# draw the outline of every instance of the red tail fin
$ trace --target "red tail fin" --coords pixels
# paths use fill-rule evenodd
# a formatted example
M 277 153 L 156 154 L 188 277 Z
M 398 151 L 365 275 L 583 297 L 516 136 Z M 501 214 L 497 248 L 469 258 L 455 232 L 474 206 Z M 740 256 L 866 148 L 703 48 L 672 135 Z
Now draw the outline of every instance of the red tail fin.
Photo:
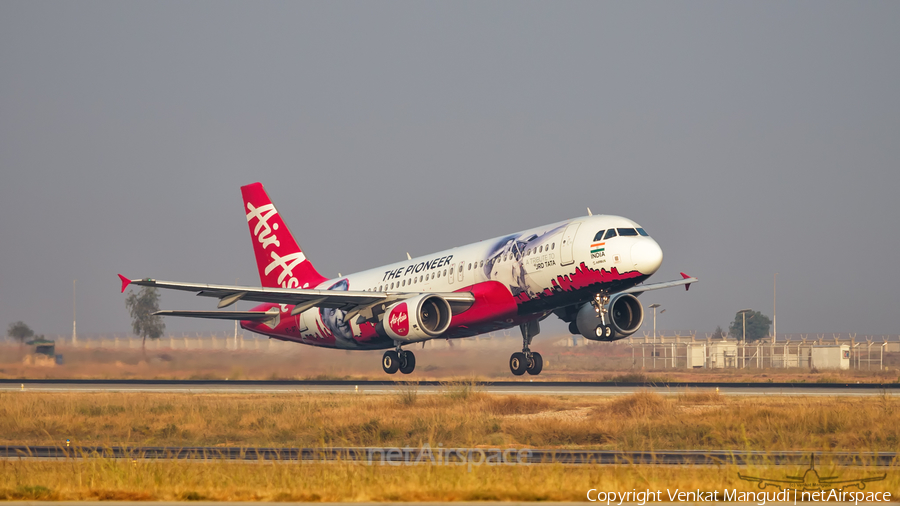
M 327 279 L 319 274 L 305 256 L 265 191 L 262 184 L 257 182 L 241 188 L 244 203 L 244 207 L 261 281 L 263 287 L 303 288 L 312 288 Z

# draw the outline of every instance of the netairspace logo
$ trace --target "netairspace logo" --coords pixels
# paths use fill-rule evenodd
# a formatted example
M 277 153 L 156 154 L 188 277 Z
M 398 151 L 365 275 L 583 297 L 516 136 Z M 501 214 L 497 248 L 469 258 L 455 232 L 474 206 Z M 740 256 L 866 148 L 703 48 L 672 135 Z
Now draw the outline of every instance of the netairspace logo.
M 371 448 L 366 450 L 366 465 L 376 464 L 394 466 L 431 465 L 444 465 L 467 466 L 470 473 L 474 467 L 484 465 L 492 466 L 503 465 L 530 465 L 532 456 L 531 450 L 511 448 L 504 449 L 498 448 L 444 448 L 440 446 L 433 449 L 429 444 L 425 444 L 421 447 L 416 449 L 407 446 L 402 448 Z
M 836 489 L 812 491 L 789 489 L 778 491 L 741 491 L 734 489 L 707 491 L 696 490 L 686 491 L 678 489 L 650 490 L 623 492 L 612 491 L 608 492 L 590 488 L 587 493 L 587 501 L 620 506 L 626 502 L 642 506 L 649 502 L 728 502 L 738 502 L 755 503 L 760 506 L 772 503 L 827 502 L 840 502 L 857 504 L 862 503 L 891 502 L 891 492 L 877 492 L 847 491 Z

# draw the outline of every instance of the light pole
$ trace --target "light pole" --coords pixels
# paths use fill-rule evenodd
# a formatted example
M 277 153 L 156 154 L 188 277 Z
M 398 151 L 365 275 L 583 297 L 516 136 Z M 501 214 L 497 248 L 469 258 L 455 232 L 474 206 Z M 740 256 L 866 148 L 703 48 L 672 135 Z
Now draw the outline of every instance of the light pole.
M 73 282 L 73 324 L 72 345 L 74 348 L 77 344 L 77 334 L 76 319 L 77 321 L 76 314 L 76 288 L 77 278 Z
M 742 315 L 743 325 L 743 329 L 742 342 L 746 342 L 746 313 L 754 311 L 751 309 L 744 309 L 737 312 Z
M 234 320 L 234 329 L 233 346 L 233 350 L 237 351 L 238 345 L 238 320 Z M 239 279 L 240 278 L 236 278 L 235 283 L 237 286 Z M 227 342 L 226 344 L 226 349 L 227 347 Z
M 657 353 L 656 345 L 657 341 L 656 326 L 656 319 L 657 309 L 661 305 L 655 303 L 648 306 L 653 309 L 654 316 L 653 317 L 653 367 L 655 370 L 655 365 Z M 664 309 L 659 313 L 661 314 L 666 311 Z
M 656 343 L 656 310 L 662 305 L 655 303 L 648 306 L 653 309 L 653 342 Z
M 774 275 L 773 284 L 773 337 L 772 342 L 773 348 L 777 337 L 777 271 Z
M 746 313 L 754 311 L 751 309 L 744 309 L 737 312 L 742 315 L 743 325 L 743 330 L 741 344 L 742 357 L 741 358 L 741 368 L 743 368 L 744 362 L 746 359 L 746 351 L 744 348 L 746 341 Z

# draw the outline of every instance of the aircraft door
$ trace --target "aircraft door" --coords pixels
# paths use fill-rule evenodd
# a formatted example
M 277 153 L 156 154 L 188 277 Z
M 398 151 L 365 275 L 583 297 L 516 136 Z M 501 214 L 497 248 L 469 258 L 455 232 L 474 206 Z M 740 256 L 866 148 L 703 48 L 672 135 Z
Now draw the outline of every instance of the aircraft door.
M 571 223 L 566 228 L 562 236 L 560 255 L 560 265 L 563 266 L 574 263 L 573 247 L 576 233 L 580 223 Z
M 461 262 L 458 266 L 458 281 L 463 283 L 464 279 L 464 270 L 465 262 Z

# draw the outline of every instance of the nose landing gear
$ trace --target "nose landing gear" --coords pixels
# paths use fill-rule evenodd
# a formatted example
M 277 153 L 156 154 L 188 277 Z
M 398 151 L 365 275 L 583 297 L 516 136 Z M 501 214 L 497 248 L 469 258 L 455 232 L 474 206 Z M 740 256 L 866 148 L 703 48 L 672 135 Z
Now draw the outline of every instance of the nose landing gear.
M 540 332 L 539 321 L 533 321 L 519 325 L 523 336 L 523 352 L 516 352 L 511 355 L 509 363 L 511 372 L 516 376 L 520 376 L 526 373 L 533 375 L 541 374 L 543 363 L 542 356 L 537 352 L 531 352 L 530 346 L 533 337 Z

